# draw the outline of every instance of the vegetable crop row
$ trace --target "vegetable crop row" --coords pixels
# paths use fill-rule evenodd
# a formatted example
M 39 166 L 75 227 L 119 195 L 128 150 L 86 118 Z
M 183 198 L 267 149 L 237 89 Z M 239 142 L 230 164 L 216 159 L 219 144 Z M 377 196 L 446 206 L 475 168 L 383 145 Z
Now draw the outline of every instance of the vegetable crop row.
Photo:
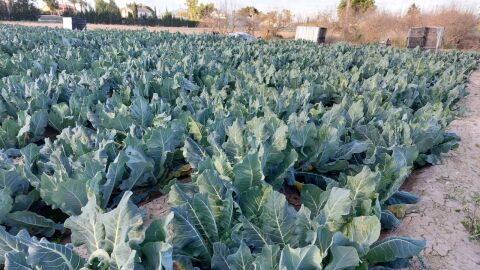
M 188 35 L 134 31 L 70 31 L 0 25 L 0 107 L 0 225 L 0 263 L 9 269 L 171 269 L 175 266 L 186 269 L 379 269 L 403 267 L 424 248 L 426 242 L 405 237 L 390 237 L 380 240 L 380 231 L 397 227 L 400 223 L 395 211 L 417 201 L 417 196 L 399 189 L 414 167 L 439 164 L 441 155 L 457 146 L 459 138 L 445 129 L 458 113 L 457 101 L 466 95 L 465 85 L 478 60 L 478 54 L 453 52 L 435 54 L 421 51 L 372 46 L 353 47 L 347 44 L 321 46 L 299 41 L 246 41 L 210 35 Z M 168 194 L 172 213 L 155 221 L 145 229 L 142 211 L 135 205 L 158 192 Z M 64 236 L 67 228 L 71 233 L 71 245 L 86 247 L 88 255 L 82 257 L 69 245 L 55 243 L 53 239 Z M 299 193 L 300 203 L 294 206 L 284 194 L 289 189 Z

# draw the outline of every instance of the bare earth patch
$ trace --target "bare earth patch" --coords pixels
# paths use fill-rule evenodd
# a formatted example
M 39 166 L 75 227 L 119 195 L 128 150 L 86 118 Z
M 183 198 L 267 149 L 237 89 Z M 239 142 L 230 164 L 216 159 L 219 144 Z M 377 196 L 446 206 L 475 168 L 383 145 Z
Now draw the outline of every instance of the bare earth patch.
M 153 32 L 168 32 L 172 33 L 195 34 L 211 33 L 215 32 L 215 29 L 206 27 L 173 27 L 151 26 L 129 25 L 107 24 L 93 24 L 87 23 L 87 30 L 109 30 L 113 29 L 120 30 L 145 30 Z M 36 27 L 63 28 L 63 24 L 59 23 L 51 23 L 28 21 L 0 21 L 0 24 L 9 24 L 25 26 Z M 295 31 L 281 31 L 277 33 L 285 39 L 293 39 L 295 35 Z M 262 31 L 256 31 L 255 34 L 256 37 L 262 37 L 263 34 Z M 234 31 L 244 31 L 246 30 L 238 29 Z
M 156 27 L 149 26 L 127 25 L 119 25 L 97 24 L 90 24 L 90 22 L 87 26 L 87 30 L 103 30 L 107 29 L 128 30 L 138 30 L 145 29 L 149 31 L 158 32 L 162 31 L 174 33 L 177 32 L 188 34 L 195 34 L 208 33 L 213 32 L 213 29 L 208 28 L 196 27 L 164 27 L 154 26 Z M 32 22 L 32 21 L 0 21 L 0 23 L 6 24 L 10 24 L 26 26 L 35 27 L 63 28 L 63 24 L 59 23 Z
M 463 117 L 453 121 L 450 125 L 449 130 L 454 132 L 462 138 L 458 149 L 450 152 L 443 157 L 443 164 L 415 170 L 405 183 L 404 189 L 420 196 L 420 202 L 409 210 L 400 227 L 390 234 L 397 235 L 404 235 L 427 240 L 427 246 L 422 255 L 428 269 L 456 270 L 460 269 L 467 270 L 480 269 L 480 241 L 469 239 L 469 234 L 462 224 L 473 209 L 471 196 L 476 192 L 480 192 L 480 69 L 471 74 L 468 90 L 470 94 L 461 102 L 460 106 L 465 107 L 468 111 Z M 423 269 L 421 262 L 416 261 L 410 269 Z

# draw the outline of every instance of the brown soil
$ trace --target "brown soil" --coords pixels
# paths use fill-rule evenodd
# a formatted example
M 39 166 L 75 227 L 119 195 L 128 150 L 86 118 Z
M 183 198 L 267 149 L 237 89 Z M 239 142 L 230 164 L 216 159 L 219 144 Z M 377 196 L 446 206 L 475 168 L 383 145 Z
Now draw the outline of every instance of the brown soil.
M 189 34 L 195 34 L 203 33 L 212 32 L 212 29 L 208 28 L 194 27 L 196 28 L 182 27 L 153 27 L 147 26 L 125 25 L 118 25 L 96 24 L 87 24 L 87 30 L 111 29 L 126 30 L 138 30 L 145 29 L 149 31 L 154 31 L 158 32 L 162 31 L 171 32 L 177 32 Z M 63 28 L 63 24 L 59 23 L 29 22 L 31 21 L 0 21 L 0 23 L 7 24 L 12 24 L 26 26 L 58 28 Z
M 422 254 L 426 266 L 430 269 L 455 270 L 459 269 L 466 270 L 480 269 L 480 241 L 470 240 L 469 235 L 461 222 L 466 220 L 473 207 L 471 197 L 474 192 L 480 192 L 480 69 L 471 75 L 468 89 L 470 93 L 461 103 L 461 107 L 466 108 L 467 112 L 464 116 L 450 123 L 449 130 L 459 135 L 462 139 L 459 148 L 444 156 L 442 165 L 427 167 L 414 171 L 404 185 L 404 189 L 420 196 L 420 202 L 409 210 L 400 227 L 390 234 L 395 235 L 402 235 L 425 239 L 427 243 L 427 247 Z M 416 261 L 410 269 L 423 269 L 421 261 Z
M 211 33 L 215 31 L 214 29 L 206 27 L 165 27 L 155 26 L 125 25 L 94 24 L 87 24 L 87 30 L 103 30 L 107 29 L 128 30 L 139 30 L 146 29 L 147 31 L 158 32 L 182 33 L 187 34 L 194 34 Z M 0 21 L 0 24 L 10 24 L 26 26 L 33 27 L 42 27 L 59 28 L 63 28 L 63 24 L 59 23 L 31 22 L 33 21 Z M 293 39 L 295 35 L 295 31 L 281 31 L 277 34 L 285 39 Z M 262 38 L 264 34 L 262 31 L 256 31 L 255 34 L 256 37 Z M 235 31 L 243 31 L 245 30 L 239 29 Z

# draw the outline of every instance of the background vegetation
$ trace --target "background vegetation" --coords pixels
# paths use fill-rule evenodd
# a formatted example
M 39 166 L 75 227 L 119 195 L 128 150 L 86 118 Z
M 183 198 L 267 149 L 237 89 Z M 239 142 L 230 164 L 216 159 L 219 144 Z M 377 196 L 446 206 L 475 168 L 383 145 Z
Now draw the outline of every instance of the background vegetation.
M 161 15 L 151 8 L 153 16 L 138 16 L 136 10 L 140 4 L 133 2 L 126 5 L 134 12 L 127 18 L 122 18 L 120 10 L 114 0 L 95 0 L 94 6 L 90 6 L 83 0 L 68 0 L 76 8 L 63 10 L 57 15 L 82 17 L 89 23 L 116 24 L 158 26 L 181 26 L 194 27 L 198 26 L 210 28 L 215 32 L 226 33 L 237 31 L 242 31 L 265 38 L 293 38 L 296 25 L 307 25 L 327 27 L 327 42 L 348 41 L 354 43 L 377 43 L 389 39 L 394 46 L 405 46 L 405 39 L 409 28 L 415 26 L 444 26 L 446 30 L 444 40 L 444 47 L 448 49 L 480 49 L 480 18 L 478 12 L 460 9 L 453 6 L 433 11 L 425 11 L 420 9 L 414 4 L 403 14 L 386 13 L 381 6 L 377 6 L 374 0 L 341 0 L 338 5 L 336 17 L 331 13 L 320 13 L 314 17 L 304 18 L 294 17 L 290 10 L 283 10 L 264 12 L 253 6 L 249 6 L 238 9 L 227 6 L 218 7 L 211 3 L 207 4 L 201 4 L 196 0 L 185 0 L 185 10 L 175 13 L 165 11 Z M 0 20 L 37 20 L 41 13 L 31 0 L 0 0 Z M 57 0 L 45 0 L 45 4 L 52 10 L 59 10 Z

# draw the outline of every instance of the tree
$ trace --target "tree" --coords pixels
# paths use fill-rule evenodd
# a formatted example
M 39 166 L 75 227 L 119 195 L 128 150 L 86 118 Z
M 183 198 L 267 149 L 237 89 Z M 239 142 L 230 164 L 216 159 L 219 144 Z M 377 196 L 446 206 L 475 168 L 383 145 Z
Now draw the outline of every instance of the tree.
M 138 4 L 134 2 L 132 3 L 130 3 L 126 5 L 129 10 L 132 11 L 132 17 L 133 19 L 137 19 L 138 17 Z M 129 12 L 129 16 L 130 18 L 130 14 Z
M 281 11 L 271 11 L 262 16 L 262 20 L 261 24 L 265 32 L 265 37 L 269 38 L 278 36 L 278 33 L 286 28 L 291 25 L 292 21 L 292 14 L 290 10 L 283 10 Z
M 50 12 L 52 12 L 58 8 L 58 4 L 57 0 L 43 0 L 50 10 Z
M 7 5 L 5 1 L 4 0 L 0 0 L 0 19 L 8 19 L 9 15 L 7 8 Z
M 375 9 L 375 0 L 341 0 L 336 11 L 341 19 L 346 11 L 348 3 L 350 3 L 350 10 L 347 11 L 351 12 L 354 16 L 360 15 L 370 10 Z
M 77 0 L 80 7 L 80 11 L 82 12 L 86 11 L 86 9 L 88 6 L 88 4 L 86 0 Z
M 198 0 L 186 0 L 187 10 L 188 18 L 191 20 L 197 20 L 199 16 L 199 9 Z
M 259 26 L 261 22 L 262 18 L 261 14 L 259 10 L 252 6 L 248 6 L 238 10 L 236 13 L 237 13 L 236 19 L 239 26 L 245 28 L 247 32 L 253 35 L 254 35 L 256 30 Z
M 259 10 L 252 6 L 247 6 L 242 8 L 236 13 L 241 16 L 253 18 L 254 17 L 260 15 L 260 14 Z
M 108 23 L 116 23 L 121 22 L 121 15 L 120 10 L 116 4 L 114 0 L 110 0 L 109 2 L 105 2 L 104 0 L 95 0 L 95 15 L 102 18 L 101 19 L 100 21 Z
M 35 7 L 34 2 L 29 0 L 16 0 L 13 4 L 12 8 L 11 17 L 12 19 L 17 20 L 37 20 L 40 13 L 39 9 Z
M 416 16 L 420 14 L 421 12 L 419 8 L 417 7 L 415 3 L 414 3 L 408 8 L 407 15 L 408 16 Z
M 10 18 L 12 12 L 14 1 L 15 0 L 4 0 L 2 5 L 0 2 L 0 6 L 2 6 L 2 10 L 0 11 L 0 15 L 1 17 L 4 11 L 6 14 L 6 18 Z
M 198 6 L 197 13 L 197 19 L 202 19 L 210 16 L 216 9 L 213 3 L 209 3 L 207 4 L 201 4 Z
M 200 4 L 199 5 L 198 0 L 186 0 L 187 11 L 187 15 L 189 20 L 200 20 L 204 18 L 209 17 L 216 9 L 213 3 L 204 4 Z

